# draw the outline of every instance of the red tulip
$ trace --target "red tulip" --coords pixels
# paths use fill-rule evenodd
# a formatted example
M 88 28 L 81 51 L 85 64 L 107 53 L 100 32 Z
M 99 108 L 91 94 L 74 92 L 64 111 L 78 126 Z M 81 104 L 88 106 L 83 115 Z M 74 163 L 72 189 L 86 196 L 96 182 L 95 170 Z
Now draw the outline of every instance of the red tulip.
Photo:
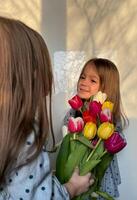
M 82 107 L 83 105 L 83 103 L 81 99 L 78 95 L 75 95 L 73 98 L 68 101 L 68 102 L 72 108 L 76 110 Z
M 82 118 L 81 117 L 73 118 L 75 117 L 70 117 L 68 123 L 68 130 L 72 133 L 74 133 L 82 131 L 82 130 L 84 126 L 84 122 Z
M 114 132 L 108 139 L 104 141 L 105 148 L 106 148 L 108 152 L 113 154 L 118 152 L 124 148 L 127 144 L 125 139 L 117 132 Z
M 83 112 L 82 115 L 83 119 L 85 123 L 89 122 L 93 122 L 96 123 L 96 117 L 90 114 L 91 113 L 87 110 Z
M 89 107 L 89 111 L 91 114 L 92 115 L 97 116 L 101 111 L 102 104 L 101 103 L 96 101 L 92 101 L 91 103 L 90 101 Z

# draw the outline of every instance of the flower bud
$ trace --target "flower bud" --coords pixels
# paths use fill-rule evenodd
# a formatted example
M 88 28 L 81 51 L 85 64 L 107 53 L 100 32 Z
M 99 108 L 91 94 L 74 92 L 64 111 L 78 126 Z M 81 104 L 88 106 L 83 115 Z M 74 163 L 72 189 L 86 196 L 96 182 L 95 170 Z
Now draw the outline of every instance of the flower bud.
M 68 130 L 72 133 L 74 133 L 82 131 L 84 124 L 84 122 L 82 118 L 81 117 L 73 118 L 75 117 L 70 117 L 68 123 Z
M 124 148 L 127 144 L 125 138 L 122 137 L 118 132 L 114 132 L 106 141 L 105 139 L 104 145 L 108 152 L 113 154 L 118 152 Z
M 96 117 L 90 114 L 91 113 L 87 110 L 83 112 L 82 115 L 83 119 L 85 123 L 89 122 L 93 122 L 96 123 Z
M 106 100 L 107 96 L 106 94 L 101 92 L 100 90 L 95 96 L 94 94 L 93 101 L 101 102 L 99 103 L 104 104 L 102 103 Z
M 81 99 L 78 95 L 75 95 L 73 98 L 68 101 L 68 102 L 72 108 L 76 110 L 82 107 L 83 105 L 83 103 Z
M 98 129 L 97 133 L 99 137 L 100 138 L 106 140 L 107 139 L 113 134 L 114 130 L 114 124 L 107 122 L 105 122 L 101 124 Z
M 85 137 L 89 139 L 89 140 L 94 138 L 96 134 L 97 128 L 95 123 L 91 122 L 87 122 L 84 128 L 83 133 Z
M 100 120 L 103 124 L 103 122 L 108 122 L 106 121 L 112 122 L 112 111 L 111 113 L 110 109 L 106 108 L 100 112 Z
M 102 106 L 102 110 L 107 109 L 105 108 L 110 109 L 111 113 L 113 110 L 114 104 L 110 101 L 105 101 Z
M 89 111 L 91 114 L 92 115 L 96 116 L 100 113 L 102 105 L 101 103 L 96 101 L 92 101 L 91 103 L 90 101 L 89 107 Z

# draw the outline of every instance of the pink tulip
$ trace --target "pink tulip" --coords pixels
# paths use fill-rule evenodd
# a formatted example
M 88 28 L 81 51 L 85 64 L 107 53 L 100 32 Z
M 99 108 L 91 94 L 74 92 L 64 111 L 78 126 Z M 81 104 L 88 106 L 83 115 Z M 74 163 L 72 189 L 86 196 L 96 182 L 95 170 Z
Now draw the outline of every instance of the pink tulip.
M 83 105 L 83 103 L 81 99 L 78 95 L 75 95 L 73 98 L 68 101 L 68 102 L 72 108 L 76 110 L 82 107 Z
M 119 152 L 121 150 L 127 145 L 126 141 L 118 132 L 114 132 L 108 139 L 104 141 L 104 145 L 106 149 L 108 152 L 113 154 Z
M 101 111 L 102 104 L 101 103 L 96 101 L 92 101 L 91 103 L 90 101 L 89 107 L 89 111 L 91 114 L 92 115 L 97 116 Z
M 102 123 L 105 122 L 112 122 L 112 111 L 111 113 L 110 109 L 106 109 L 108 108 L 105 109 L 100 112 L 100 120 Z
M 82 131 L 82 130 L 84 126 L 84 122 L 82 118 L 81 117 L 73 118 L 75 117 L 70 117 L 68 123 L 68 130 L 72 133 L 74 133 Z

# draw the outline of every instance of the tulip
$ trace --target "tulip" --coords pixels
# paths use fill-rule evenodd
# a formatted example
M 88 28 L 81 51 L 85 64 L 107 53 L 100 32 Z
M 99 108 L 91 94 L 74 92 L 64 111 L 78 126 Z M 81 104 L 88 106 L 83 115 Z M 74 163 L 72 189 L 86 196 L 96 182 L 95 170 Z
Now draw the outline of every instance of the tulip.
M 111 113 L 113 110 L 114 104 L 110 101 L 105 101 L 102 106 L 102 110 L 107 109 L 105 108 L 110 109 Z
M 106 121 L 112 122 L 112 111 L 111 113 L 110 109 L 107 108 L 103 110 L 100 112 L 100 120 L 103 124 L 103 122 L 108 122 Z
M 92 114 L 90 115 L 94 115 L 96 117 L 101 111 L 102 104 L 101 103 L 96 101 L 92 101 L 91 103 L 90 101 L 89 108 L 89 112 Z
M 90 122 L 92 122 L 96 123 L 96 117 L 90 114 L 91 113 L 87 110 L 85 111 L 83 111 L 82 116 L 85 123 Z
M 93 101 L 101 102 L 99 103 L 103 104 L 107 97 L 107 95 L 106 94 L 101 92 L 100 90 L 95 96 L 94 94 Z
M 73 98 L 68 101 L 68 102 L 73 109 L 76 110 L 80 109 L 83 105 L 83 103 L 81 99 L 78 95 L 75 95 Z
M 70 117 L 68 123 L 68 130 L 72 133 L 74 133 L 82 131 L 82 130 L 84 126 L 84 122 L 82 118 L 81 117 L 73 118 L 75 117 Z
M 94 138 L 96 134 L 97 128 L 95 123 L 91 122 L 87 122 L 84 128 L 83 133 L 85 137 L 89 139 L 89 140 Z
M 98 129 L 97 133 L 99 137 L 100 138 L 106 140 L 107 139 L 113 134 L 114 130 L 114 124 L 113 124 L 109 122 L 105 122 L 101 124 Z
M 118 152 L 124 148 L 127 144 L 125 139 L 117 132 L 114 132 L 106 141 L 105 139 L 104 145 L 108 152 L 113 154 Z

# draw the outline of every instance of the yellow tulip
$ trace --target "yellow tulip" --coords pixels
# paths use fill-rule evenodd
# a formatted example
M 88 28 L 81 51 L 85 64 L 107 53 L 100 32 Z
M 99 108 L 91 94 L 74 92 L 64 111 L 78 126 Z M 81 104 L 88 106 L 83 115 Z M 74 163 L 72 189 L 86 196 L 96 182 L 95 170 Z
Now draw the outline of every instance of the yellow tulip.
M 110 109 L 111 113 L 113 110 L 114 104 L 110 101 L 105 101 L 102 106 L 102 110 L 107 109 L 105 108 Z
M 105 122 L 101 124 L 98 129 L 97 134 L 99 137 L 100 138 L 106 140 L 107 139 L 113 134 L 114 130 L 114 124 L 113 124 L 109 122 Z
M 83 133 L 85 137 L 89 139 L 89 140 L 94 138 L 96 134 L 97 130 L 96 124 L 92 122 L 87 122 L 84 128 Z

